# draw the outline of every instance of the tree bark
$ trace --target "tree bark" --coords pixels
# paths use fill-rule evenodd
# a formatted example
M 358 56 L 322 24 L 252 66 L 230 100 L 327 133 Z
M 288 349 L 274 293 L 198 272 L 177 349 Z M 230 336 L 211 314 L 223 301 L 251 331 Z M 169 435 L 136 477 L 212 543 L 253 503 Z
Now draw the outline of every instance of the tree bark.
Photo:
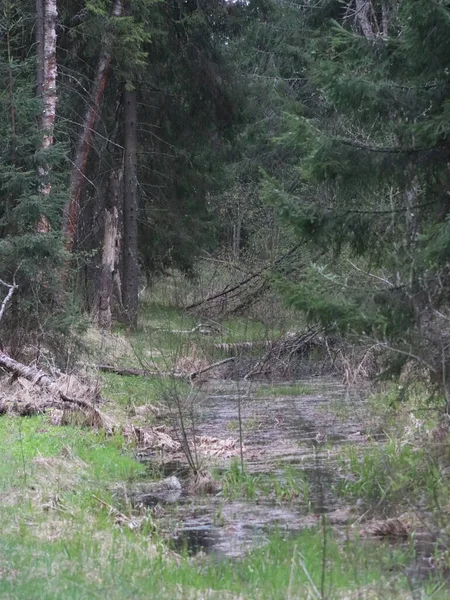
M 356 0 L 356 18 L 360 26 L 365 37 L 370 40 L 375 38 L 375 33 L 373 24 L 371 21 L 371 16 L 373 16 L 373 8 L 371 0 Z
M 111 328 L 112 318 L 112 310 L 113 286 L 118 270 L 119 234 L 119 198 L 121 189 L 122 171 L 118 169 L 114 169 L 111 175 L 108 192 L 109 200 L 108 204 L 105 208 L 104 227 L 104 234 L 102 259 L 97 300 L 97 320 L 100 327 L 107 330 Z
M 44 18 L 45 14 L 43 0 L 36 0 L 36 28 L 35 32 L 36 48 L 36 57 L 37 61 L 36 68 L 36 94 L 38 97 L 42 97 L 44 84 L 44 34 L 45 36 Z
M 42 99 L 42 114 L 40 120 L 40 127 L 43 133 L 41 148 L 45 151 L 53 145 L 54 139 L 54 128 L 57 98 L 56 83 L 57 72 L 56 49 L 57 37 L 56 33 L 57 9 L 57 0 L 36 0 L 37 20 L 36 32 L 37 50 L 37 72 L 36 76 L 37 90 Z M 41 181 L 40 192 L 43 196 L 49 196 L 51 192 L 51 184 L 49 180 L 49 165 L 42 165 L 37 169 Z M 37 231 L 43 233 L 50 231 L 51 226 L 47 216 L 42 213 L 36 227 Z
M 136 326 L 137 320 L 139 280 L 138 245 L 138 206 L 137 183 L 137 95 L 135 89 L 125 89 L 124 94 L 124 191 L 123 214 L 123 261 L 122 296 L 125 321 L 132 326 Z
M 63 225 L 63 232 L 66 238 L 66 249 L 72 250 L 75 244 L 77 231 L 80 199 L 83 186 L 90 145 L 99 113 L 100 107 L 107 81 L 107 77 L 112 56 L 113 39 L 108 35 L 103 44 L 91 93 L 92 101 L 88 107 L 83 122 L 83 127 L 78 145 L 71 175 L 70 190 L 70 198 L 64 210 Z M 123 0 L 115 0 L 112 11 L 112 17 L 120 17 L 123 12 Z

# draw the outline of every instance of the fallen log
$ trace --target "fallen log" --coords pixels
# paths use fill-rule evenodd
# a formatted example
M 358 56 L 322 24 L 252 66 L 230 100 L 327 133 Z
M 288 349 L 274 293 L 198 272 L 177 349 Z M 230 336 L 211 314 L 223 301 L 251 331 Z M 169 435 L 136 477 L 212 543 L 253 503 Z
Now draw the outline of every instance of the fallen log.
M 154 377 L 163 377 L 181 379 L 187 379 L 194 380 L 200 375 L 227 363 L 235 360 L 235 357 L 230 357 L 208 365 L 203 368 L 187 372 L 171 371 L 173 372 L 151 371 L 145 369 L 125 368 L 121 368 L 110 365 L 95 365 L 95 368 L 102 372 L 108 372 L 117 374 L 123 376 Z
M 148 370 L 144 369 L 126 368 L 122 368 L 116 367 L 112 365 L 107 365 L 99 364 L 94 367 L 101 372 L 107 372 L 117 374 L 123 376 L 153 377 L 167 377 L 174 376 L 174 374 L 169 372 L 153 371 Z
M 103 424 L 103 420 L 98 409 L 89 402 L 83 399 L 70 397 L 63 392 L 60 387 L 48 374 L 41 370 L 34 367 L 28 366 L 13 359 L 3 352 L 0 351 L 0 367 L 17 377 L 21 377 L 44 389 L 54 395 L 64 403 L 70 404 L 87 411 L 93 415 L 93 424 L 100 426 Z

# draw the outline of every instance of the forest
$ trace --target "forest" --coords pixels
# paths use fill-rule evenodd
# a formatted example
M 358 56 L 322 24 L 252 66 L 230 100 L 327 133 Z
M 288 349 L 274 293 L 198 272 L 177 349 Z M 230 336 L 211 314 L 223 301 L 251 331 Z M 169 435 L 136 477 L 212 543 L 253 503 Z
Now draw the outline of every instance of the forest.
M 0 599 L 177 598 L 213 599 L 448 599 L 450 571 L 450 0 L 0 0 L 0 454 Z

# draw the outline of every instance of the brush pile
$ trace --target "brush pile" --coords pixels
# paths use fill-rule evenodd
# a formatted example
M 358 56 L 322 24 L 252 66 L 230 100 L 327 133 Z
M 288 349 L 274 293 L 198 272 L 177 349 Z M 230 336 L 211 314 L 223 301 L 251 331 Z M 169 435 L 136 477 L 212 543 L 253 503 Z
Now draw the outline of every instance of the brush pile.
M 35 367 L 24 365 L 0 351 L 0 366 L 6 374 L 0 378 L 0 414 L 7 414 L 25 416 L 40 414 L 52 410 L 52 421 L 56 425 L 64 424 L 70 420 L 70 415 L 76 414 L 81 418 L 76 421 L 80 424 L 109 429 L 108 424 L 98 408 L 100 396 L 97 388 L 81 381 L 77 377 L 58 374 L 53 376 Z

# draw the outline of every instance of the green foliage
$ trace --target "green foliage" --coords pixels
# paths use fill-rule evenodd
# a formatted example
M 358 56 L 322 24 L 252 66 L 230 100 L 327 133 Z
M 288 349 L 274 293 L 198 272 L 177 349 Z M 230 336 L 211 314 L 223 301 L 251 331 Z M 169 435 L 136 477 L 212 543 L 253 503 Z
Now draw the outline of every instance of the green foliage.
M 33 15 L 22 2 L 6 2 L 3 7 L 0 22 L 2 33 L 0 40 L 0 135 L 2 141 L 0 157 L 0 278 L 7 283 L 18 285 L 13 301 L 4 317 L 2 343 L 15 345 L 19 342 L 42 340 L 44 333 L 50 336 L 57 331 L 67 331 L 67 308 L 64 304 L 59 270 L 65 260 L 61 236 L 59 232 L 61 209 L 66 197 L 64 188 L 67 165 L 67 148 L 60 141 L 47 149 L 42 148 L 42 133 L 37 125 L 41 106 L 35 95 L 35 57 L 23 49 L 33 44 Z M 53 229 L 47 233 L 37 232 L 37 224 L 44 215 Z M 50 195 L 41 193 L 43 184 L 52 186 Z M 47 172 L 45 182 L 39 172 L 39 168 Z M 2 287 L 2 300 L 7 292 Z
M 413 442 L 403 441 L 392 439 L 389 443 L 378 446 L 374 445 L 361 451 L 361 448 L 350 446 L 341 457 L 341 468 L 349 474 L 343 477 L 338 485 L 340 492 L 346 497 L 355 500 L 360 499 L 367 505 L 375 505 L 379 507 L 393 507 L 417 505 L 425 506 L 430 510 L 448 502 L 450 491 L 437 463 L 425 448 L 414 447 Z
M 66 426 L 53 427 L 44 416 L 21 419 L 2 417 L 0 424 L 0 447 L 4 456 L 9 458 L 2 462 L 1 470 L 3 491 L 18 484 L 18 476 L 26 481 L 33 480 L 39 469 L 39 457 L 49 458 L 66 456 L 70 459 L 83 461 L 79 465 L 87 470 L 79 473 L 85 482 L 93 481 L 99 487 L 108 482 L 135 478 L 143 473 L 144 467 L 132 459 L 121 436 L 108 437 L 102 432 L 90 431 L 86 429 Z M 76 494 L 76 490 L 71 490 L 71 494 Z
M 428 365 L 440 373 L 442 361 L 441 343 L 446 346 L 447 293 L 450 286 L 446 264 L 449 250 L 448 219 L 449 98 L 450 16 L 448 3 L 439 1 L 406 0 L 384 3 L 386 13 L 377 9 L 368 20 L 374 35 L 365 31 L 357 12 L 346 12 L 349 3 L 325 3 L 331 12 L 305 8 L 303 48 L 309 49 L 310 57 L 302 69 L 309 95 L 298 89 L 292 94 L 302 110 L 287 109 L 283 133 L 274 137 L 274 146 L 284 148 L 289 166 L 284 173 L 275 175 L 267 171 L 262 192 L 269 203 L 279 207 L 280 214 L 293 228 L 298 239 L 317 259 L 315 265 L 296 279 L 279 284 L 289 304 L 306 313 L 309 319 L 348 333 L 370 336 L 404 352 L 428 359 Z M 421 327 L 425 321 L 434 334 L 426 335 Z

